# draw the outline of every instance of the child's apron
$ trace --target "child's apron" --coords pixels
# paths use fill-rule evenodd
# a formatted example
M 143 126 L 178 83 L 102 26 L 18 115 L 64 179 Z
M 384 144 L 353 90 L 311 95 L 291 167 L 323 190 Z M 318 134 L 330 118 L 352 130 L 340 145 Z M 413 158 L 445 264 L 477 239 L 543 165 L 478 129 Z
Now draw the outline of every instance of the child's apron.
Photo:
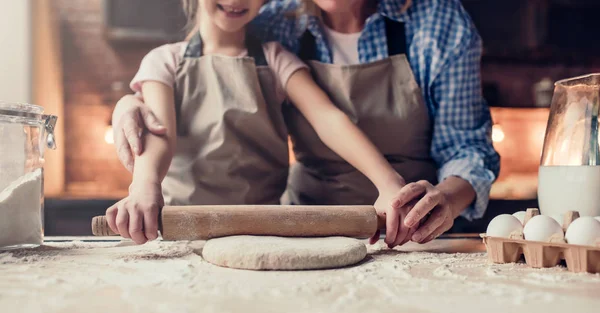
M 287 132 L 282 114 L 282 105 L 275 95 L 276 77 L 267 64 L 261 44 L 255 40 L 247 40 L 249 57 L 243 58 L 211 55 L 203 56 L 201 39 L 198 33 L 189 43 L 183 59 L 176 72 L 175 94 L 178 134 L 176 151 L 167 175 L 162 184 L 165 203 L 173 205 L 264 204 L 278 204 L 285 188 L 289 167 Z

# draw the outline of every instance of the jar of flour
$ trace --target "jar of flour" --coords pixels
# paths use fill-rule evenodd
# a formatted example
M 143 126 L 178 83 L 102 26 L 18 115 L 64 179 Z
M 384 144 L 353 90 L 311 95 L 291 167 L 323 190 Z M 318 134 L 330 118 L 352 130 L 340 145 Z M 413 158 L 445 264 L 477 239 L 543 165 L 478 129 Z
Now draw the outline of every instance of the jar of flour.
M 54 128 L 58 117 L 44 114 L 43 108 L 35 105 L 0 102 L 0 250 L 14 248 L 33 247 L 41 245 L 43 241 L 43 176 L 44 154 L 45 146 L 55 150 Z

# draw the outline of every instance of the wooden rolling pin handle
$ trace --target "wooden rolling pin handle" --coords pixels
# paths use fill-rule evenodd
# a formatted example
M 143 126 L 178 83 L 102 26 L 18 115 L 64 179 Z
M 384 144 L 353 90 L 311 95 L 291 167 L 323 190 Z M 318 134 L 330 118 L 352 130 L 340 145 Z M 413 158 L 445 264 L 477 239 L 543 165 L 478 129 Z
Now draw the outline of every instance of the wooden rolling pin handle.
M 385 228 L 385 219 L 377 215 L 373 206 L 334 206 L 330 207 L 308 206 L 189 206 L 185 207 L 169 206 L 164 207 L 159 218 L 159 228 L 164 240 L 204 240 L 212 238 L 235 235 L 263 235 L 308 237 L 315 236 L 345 236 L 359 238 L 367 238 L 375 234 L 376 230 Z M 118 236 L 109 227 L 105 216 L 97 216 L 92 219 L 92 233 L 96 236 Z
M 94 236 L 115 236 L 120 235 L 115 233 L 114 233 L 110 228 L 106 220 L 106 216 L 97 216 L 92 219 L 92 232 Z

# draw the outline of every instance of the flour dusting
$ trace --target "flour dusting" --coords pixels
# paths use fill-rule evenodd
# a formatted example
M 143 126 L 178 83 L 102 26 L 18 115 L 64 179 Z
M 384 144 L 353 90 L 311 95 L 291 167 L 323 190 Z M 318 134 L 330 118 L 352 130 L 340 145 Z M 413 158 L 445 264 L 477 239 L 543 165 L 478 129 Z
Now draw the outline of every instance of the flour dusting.
M 369 246 L 369 255 L 365 261 L 350 267 L 326 270 L 268 272 L 239 270 L 218 267 L 208 263 L 197 254 L 203 247 L 204 242 L 168 242 L 157 240 L 141 246 L 128 242 L 80 242 L 50 243 L 35 249 L 9 251 L 0 255 L 0 308 L 28 313 L 38 312 L 38 307 L 49 313 L 68 312 L 77 307 L 86 306 L 86 313 L 125 312 L 241 312 L 381 312 L 440 312 L 489 313 L 522 312 L 533 313 L 596 312 L 600 304 L 600 275 L 570 273 L 563 268 L 533 269 L 521 264 L 489 264 L 485 253 L 436 253 L 417 251 L 420 246 L 410 244 L 405 247 L 390 250 L 376 246 Z M 28 303 L 29 307 L 17 307 L 23 303 Z

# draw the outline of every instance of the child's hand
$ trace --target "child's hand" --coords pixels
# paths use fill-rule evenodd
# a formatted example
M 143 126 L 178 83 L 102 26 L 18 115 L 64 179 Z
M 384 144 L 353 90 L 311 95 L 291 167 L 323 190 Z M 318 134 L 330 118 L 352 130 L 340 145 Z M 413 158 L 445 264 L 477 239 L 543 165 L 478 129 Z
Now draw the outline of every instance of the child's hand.
M 116 233 L 118 233 L 125 238 L 131 238 L 136 244 L 143 244 L 158 237 L 158 218 L 159 210 L 163 207 L 164 203 L 161 187 L 159 183 L 137 183 L 134 181 L 130 187 L 130 192 L 128 197 L 120 201 L 111 207 L 106 211 L 106 218 L 110 228 Z
M 386 221 L 386 232 L 385 243 L 391 248 L 398 245 L 401 245 L 409 241 L 412 235 L 416 229 L 404 226 L 403 220 L 412 207 L 412 203 L 408 205 L 400 205 L 398 199 L 400 190 L 402 190 L 406 184 L 402 178 L 398 176 L 398 179 L 393 181 L 380 190 L 380 194 L 374 205 L 378 215 L 384 217 Z M 373 244 L 379 240 L 380 232 L 379 229 L 374 236 L 370 238 L 370 243 Z

